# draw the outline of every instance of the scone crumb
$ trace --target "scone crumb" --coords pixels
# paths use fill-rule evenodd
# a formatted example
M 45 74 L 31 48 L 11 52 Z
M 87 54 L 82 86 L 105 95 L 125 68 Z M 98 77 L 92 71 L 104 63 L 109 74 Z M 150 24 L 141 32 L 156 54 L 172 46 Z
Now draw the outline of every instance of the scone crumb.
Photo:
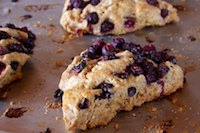
M 53 102 L 55 103 L 51 103 L 47 104 L 47 108 L 56 109 L 61 107 L 61 103 L 59 102 Z
M 57 54 L 65 52 L 64 51 L 64 49 L 62 48 L 58 48 L 56 52 Z
M 136 117 L 137 116 L 136 113 L 132 113 L 133 117 Z
M 55 62 L 55 67 L 58 68 L 56 67 L 60 67 L 64 66 L 63 62 L 59 60 Z
M 157 110 L 157 108 L 156 107 L 152 107 L 151 110 L 151 112 L 156 112 Z
M 28 109 L 30 108 L 25 107 L 22 107 L 18 108 L 9 108 L 5 110 L 4 115 L 5 116 L 9 118 L 18 118 L 22 116 L 23 116 L 24 113 L 30 110 Z
M 114 128 L 115 130 L 119 130 L 119 124 L 117 124 L 119 123 L 115 124 Z
M 59 116 L 56 116 L 55 119 L 57 121 L 61 119 Z
M 9 106 L 12 106 L 16 103 L 13 101 L 12 100 L 9 104 L 11 105 Z

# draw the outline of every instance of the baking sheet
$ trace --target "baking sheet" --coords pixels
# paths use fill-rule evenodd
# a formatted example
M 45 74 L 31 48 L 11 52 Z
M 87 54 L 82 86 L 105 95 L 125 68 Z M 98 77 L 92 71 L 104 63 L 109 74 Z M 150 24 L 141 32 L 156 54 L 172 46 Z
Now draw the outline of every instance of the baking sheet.
M 24 75 L 22 79 L 15 82 L 8 86 L 10 88 L 7 99 L 0 101 L 0 115 L 2 115 L 0 119 L 0 131 L 3 131 L 13 133 L 34 133 L 45 132 L 48 127 L 53 133 L 68 133 L 64 125 L 61 108 L 46 108 L 50 103 L 54 102 L 53 96 L 54 92 L 57 88 L 61 74 L 70 62 L 72 57 L 78 54 L 85 49 L 91 44 L 91 40 L 102 38 L 109 41 L 113 36 L 99 37 L 89 35 L 71 40 L 64 40 L 63 38 L 66 34 L 59 25 L 59 21 L 64 2 L 64 0 L 19 0 L 19 2 L 13 3 L 9 0 L 0 0 L 0 24 L 4 24 L 8 22 L 14 23 L 18 26 L 26 26 L 32 30 L 37 36 L 36 46 L 32 57 L 23 69 Z M 146 28 L 144 30 L 122 36 L 128 41 L 132 41 L 143 45 L 148 43 L 145 38 L 150 38 L 154 40 L 154 44 L 160 49 L 168 48 L 172 49 L 174 54 L 178 57 L 179 63 L 186 71 L 186 83 L 183 89 L 168 97 L 145 104 L 141 107 L 138 107 L 129 112 L 121 112 L 106 126 L 91 129 L 84 131 L 90 133 L 110 133 L 114 132 L 123 133 L 133 133 L 150 132 L 151 129 L 162 128 L 171 133 L 200 133 L 200 83 L 199 81 L 200 73 L 200 1 L 198 0 L 190 0 L 186 1 L 178 0 L 167 0 L 175 5 L 182 5 L 185 10 L 179 12 L 181 19 L 181 23 L 167 25 L 166 27 Z M 3 113 L 6 109 L 13 107 L 26 107 L 31 109 L 19 118 L 11 118 L 3 117 Z M 23 15 L 32 15 L 32 18 L 23 20 Z M 191 41 L 191 37 L 195 37 L 196 41 Z

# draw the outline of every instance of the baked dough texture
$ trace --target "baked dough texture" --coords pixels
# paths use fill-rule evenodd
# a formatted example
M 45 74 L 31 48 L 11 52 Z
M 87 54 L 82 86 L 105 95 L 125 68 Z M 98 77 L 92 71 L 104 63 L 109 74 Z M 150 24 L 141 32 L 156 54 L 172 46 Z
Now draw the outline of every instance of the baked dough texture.
M 183 87 L 184 74 L 180 66 L 177 65 L 175 57 L 169 55 L 164 51 L 156 51 L 154 45 L 148 45 L 143 47 L 132 43 L 126 43 L 122 41 L 123 46 L 118 45 L 120 39 L 116 38 L 112 43 L 105 43 L 101 41 L 97 41 L 87 50 L 81 53 L 81 55 L 75 57 L 73 61 L 63 73 L 60 82 L 59 87 L 64 93 L 62 99 L 62 109 L 66 126 L 69 130 L 80 129 L 84 130 L 88 128 L 91 128 L 96 126 L 105 125 L 109 122 L 116 116 L 117 112 L 124 110 L 129 111 L 136 106 L 140 106 L 144 103 L 160 98 L 165 95 L 169 95 L 179 89 Z M 97 44 L 99 46 L 94 53 L 93 48 L 97 48 Z M 137 58 L 138 54 L 142 56 L 142 58 Z M 98 48 L 102 49 L 102 54 Z M 114 51 L 112 45 L 116 46 L 115 47 Z M 92 57 L 90 54 L 93 52 Z M 94 55 L 98 53 L 98 56 Z M 102 47 L 102 42 L 104 46 Z
M 0 26 L 0 88 L 2 88 L 7 85 L 13 81 L 21 78 L 22 76 L 22 68 L 26 62 L 30 57 L 33 51 L 31 50 L 33 49 L 35 45 L 34 42 L 36 38 L 34 34 L 25 27 L 19 28 L 12 24 L 6 24 L 6 26 Z
M 179 22 L 179 18 L 177 14 L 177 10 L 170 4 L 162 0 L 66 0 L 60 22 L 65 30 L 71 33 L 88 33 L 98 35 L 102 35 L 113 34 L 118 35 L 127 33 L 142 29 L 143 28 L 149 26 L 163 26 L 168 23 L 175 22 Z

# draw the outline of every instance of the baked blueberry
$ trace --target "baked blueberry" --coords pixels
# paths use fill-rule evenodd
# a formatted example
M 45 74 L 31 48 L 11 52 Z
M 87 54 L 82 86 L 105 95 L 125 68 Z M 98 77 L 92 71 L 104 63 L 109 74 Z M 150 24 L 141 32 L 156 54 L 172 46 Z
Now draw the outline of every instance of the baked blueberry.
M 87 20 L 89 24 L 97 24 L 99 20 L 98 14 L 95 12 L 91 12 L 93 13 L 89 13 L 86 17 Z
M 19 65 L 19 62 L 17 61 L 11 61 L 11 65 L 10 63 L 12 69 L 15 71 L 16 71 Z
M 89 105 L 89 100 L 86 98 L 85 98 L 80 102 L 82 103 L 79 103 L 78 107 L 81 109 L 87 109 Z
M 101 27 L 100 32 L 103 33 L 111 31 L 114 29 L 114 24 L 111 22 L 107 20 L 105 21 L 101 24 Z

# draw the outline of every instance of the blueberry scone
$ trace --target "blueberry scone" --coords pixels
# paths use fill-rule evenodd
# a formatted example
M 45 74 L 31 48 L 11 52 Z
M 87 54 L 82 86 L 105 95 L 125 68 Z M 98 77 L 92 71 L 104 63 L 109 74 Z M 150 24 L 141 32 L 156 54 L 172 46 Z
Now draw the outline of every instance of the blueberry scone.
M 76 56 L 73 61 L 63 73 L 59 84 L 60 92 L 64 92 L 62 99 L 64 118 L 67 128 L 71 130 L 76 129 L 80 129 L 84 130 L 90 128 L 100 125 L 105 125 L 114 118 L 117 113 L 122 110 L 129 111 L 135 106 L 140 106 L 144 103 L 161 97 L 165 95 L 168 95 L 183 87 L 183 83 L 184 75 L 182 69 L 177 64 L 176 57 L 168 55 L 167 50 L 157 51 L 153 45 L 147 45 L 143 47 L 139 45 L 130 42 L 126 42 L 121 38 L 116 38 L 110 43 L 106 43 L 100 40 L 95 41 L 92 46 L 87 49 L 86 51 L 82 52 L 80 56 Z
M 17 79 L 21 78 L 22 76 L 21 70 L 23 65 L 24 65 L 29 58 L 33 51 L 32 51 L 35 45 L 34 46 L 34 42 L 36 38 L 34 34 L 25 27 L 19 28 L 12 24 L 6 24 L 4 27 L 0 26 L 0 88 L 2 88 L 6 85 Z
M 123 34 L 137 30 L 141 29 L 147 26 L 163 26 L 171 22 L 178 22 L 179 18 L 177 14 L 177 10 L 170 4 L 162 0 L 66 0 L 64 7 L 62 16 L 60 22 L 64 29 L 71 33 L 88 33 L 97 35 L 116 34 L 116 35 Z

